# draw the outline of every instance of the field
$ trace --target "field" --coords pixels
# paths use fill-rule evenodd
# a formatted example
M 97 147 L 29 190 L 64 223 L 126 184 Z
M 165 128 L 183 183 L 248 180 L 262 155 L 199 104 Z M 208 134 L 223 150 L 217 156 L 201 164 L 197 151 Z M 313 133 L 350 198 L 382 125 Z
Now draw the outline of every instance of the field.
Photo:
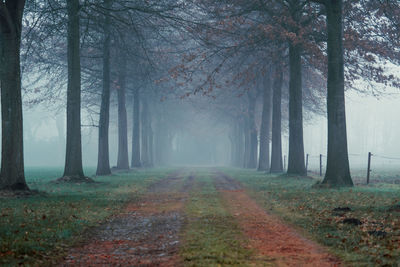
M 2 198 L 0 204 L 0 263 L 11 266 L 19 264 L 43 266 L 56 264 L 66 260 L 72 265 L 76 264 L 77 251 L 82 262 L 91 262 L 87 255 L 101 255 L 104 259 L 123 260 L 129 263 L 137 262 L 171 264 L 190 266 L 273 266 L 289 260 L 296 260 L 291 253 L 295 251 L 307 261 L 310 257 L 317 262 L 328 258 L 331 262 L 338 261 L 351 266 L 397 266 L 400 256 L 400 186 L 396 181 L 396 172 L 384 172 L 369 185 L 360 184 L 353 188 L 341 189 L 313 189 L 318 177 L 292 177 L 284 175 L 271 175 L 250 170 L 226 168 L 211 168 L 156 169 L 133 171 L 95 179 L 96 184 L 57 184 L 51 182 L 61 175 L 61 169 L 41 168 L 27 169 L 27 179 L 30 187 L 42 192 L 32 197 L 18 198 Z M 296 239 L 290 248 L 278 253 L 271 245 L 275 237 Z M 315 255 L 309 255 L 295 247 L 304 239 L 297 239 L 300 235 L 307 239 Z M 119 237 L 108 231 L 110 225 L 124 231 Z M 117 244 L 124 252 L 116 258 L 114 248 L 108 244 Z M 131 254 L 130 250 L 134 246 L 152 248 Z M 283 221 L 287 228 L 271 226 Z M 282 237 L 282 231 L 296 233 Z M 95 170 L 87 168 L 86 173 L 91 174 Z M 110 236 L 106 241 L 99 236 Z M 131 240 L 133 231 L 137 239 Z M 260 235 L 266 240 L 256 240 Z M 161 254 L 161 247 L 168 252 Z M 143 223 L 151 221 L 150 227 Z M 150 239 L 148 233 L 154 233 Z

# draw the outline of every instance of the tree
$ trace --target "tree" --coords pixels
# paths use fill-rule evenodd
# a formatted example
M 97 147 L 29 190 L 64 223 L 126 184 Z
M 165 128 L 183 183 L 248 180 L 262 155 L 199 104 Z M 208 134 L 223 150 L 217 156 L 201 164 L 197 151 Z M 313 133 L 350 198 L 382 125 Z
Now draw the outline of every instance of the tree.
M 83 170 L 82 163 L 81 129 L 81 78 L 80 55 L 80 32 L 79 13 L 80 7 L 79 0 L 67 0 L 68 26 L 68 76 L 67 99 L 67 127 L 66 154 L 64 174 L 62 179 L 69 181 L 77 181 L 86 180 Z
M 111 0 L 104 0 L 104 4 L 106 11 L 104 23 L 103 60 L 103 88 L 101 96 L 100 116 L 99 120 L 98 135 L 99 135 L 98 142 L 98 162 L 97 166 L 96 175 L 107 175 L 111 174 L 109 159 L 109 133 L 110 99 L 110 45 L 111 41 L 110 22 L 110 16 Z
M 327 167 L 324 179 L 322 183 L 331 186 L 352 186 L 353 184 L 350 174 L 349 166 L 347 140 L 345 106 L 344 81 L 344 60 L 342 15 L 343 11 L 343 0 L 324 0 L 327 14 L 326 18 L 328 38 L 327 44 L 328 60 L 328 73 L 327 86 L 328 90 L 327 101 L 328 123 L 328 144 Z
M 119 53 L 118 58 L 119 58 L 118 83 L 117 92 L 118 96 L 118 149 L 117 168 L 123 170 L 129 169 L 128 143 L 127 128 L 127 122 L 126 99 L 126 78 L 127 60 L 121 47 L 118 52 Z
M 150 165 L 149 140 L 149 109 L 147 95 L 143 95 L 142 98 L 142 102 L 141 123 L 141 134 L 142 132 L 141 139 L 141 158 L 142 166 L 145 167 L 149 167 Z
M 148 158 L 147 167 L 153 167 L 154 165 L 154 154 L 153 156 L 154 148 L 154 137 L 152 125 L 152 113 L 150 108 L 149 107 L 153 105 L 150 105 L 146 100 L 147 110 L 147 116 L 146 125 L 147 131 L 146 129 L 147 137 L 148 149 L 147 147 L 148 154 Z
M 296 174 L 305 175 L 306 173 L 304 161 L 304 148 L 303 133 L 302 88 L 302 80 L 301 45 L 292 43 L 289 46 L 289 64 L 290 68 L 289 95 L 289 146 L 288 167 L 287 174 Z
M 133 119 L 132 140 L 132 155 L 131 166 L 134 168 L 138 168 L 142 166 L 141 162 L 140 151 L 140 98 L 139 100 L 140 95 L 139 88 L 135 88 L 133 94 Z
M 0 185 L 0 189 L 17 190 L 29 190 L 25 180 L 24 167 L 22 102 L 21 95 L 21 85 L 20 54 L 21 40 L 22 20 L 25 3 L 25 0 L 8 0 L 4 1 L 0 1 L 0 65 L 1 97 L 2 133 L 2 148 Z
M 271 86 L 271 72 L 269 70 L 264 77 L 263 88 L 263 92 L 262 115 L 261 120 L 260 139 L 259 160 L 258 171 L 269 171 L 270 167 L 270 144 L 271 122 L 272 93 Z
M 254 168 L 254 170 L 257 166 L 257 156 L 258 140 L 257 136 L 258 138 L 257 130 L 255 122 L 255 113 L 256 103 L 257 97 L 255 93 L 251 93 L 249 90 L 247 94 L 248 96 L 248 104 L 247 123 L 246 123 L 248 127 L 247 130 L 247 136 L 248 156 L 246 164 L 247 169 L 248 168 Z
M 282 62 L 275 62 L 274 66 L 273 79 L 273 105 L 272 132 L 271 164 L 270 173 L 278 173 L 283 171 L 282 154 L 282 143 L 281 139 L 282 133 L 282 129 L 281 125 L 282 121 L 282 112 L 281 108 L 282 94 L 282 89 L 283 75 Z

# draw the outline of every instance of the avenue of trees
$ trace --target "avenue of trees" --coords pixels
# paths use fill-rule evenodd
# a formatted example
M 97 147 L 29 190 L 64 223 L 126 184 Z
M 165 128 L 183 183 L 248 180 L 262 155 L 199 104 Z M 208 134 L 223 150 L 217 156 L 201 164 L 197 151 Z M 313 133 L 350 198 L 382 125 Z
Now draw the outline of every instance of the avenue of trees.
M 98 130 L 98 162 L 96 175 L 108 175 L 112 172 L 109 147 L 110 112 L 116 106 L 118 129 L 118 156 L 115 169 L 144 168 L 168 164 L 174 146 L 179 147 L 181 133 L 190 122 L 189 114 L 180 111 L 176 102 L 202 98 L 190 106 L 203 114 L 209 114 L 215 123 L 230 133 L 225 136 L 231 147 L 227 150 L 232 166 L 274 173 L 283 172 L 282 135 L 287 132 L 289 137 L 288 175 L 306 176 L 303 130 L 304 121 L 316 115 L 327 115 L 328 133 L 327 169 L 322 184 L 329 187 L 354 185 L 350 174 L 346 125 L 345 90 L 358 90 L 366 94 L 383 94 L 354 87 L 356 80 L 400 88 L 400 79 L 381 66 L 386 62 L 398 65 L 400 10 L 400 2 L 392 0 L 238 0 L 232 1 L 190 0 L 186 1 L 162 0 L 141 0 L 135 1 L 113 0 L 0 0 L 0 62 L 2 141 L 0 189 L 13 190 L 29 190 L 24 177 L 23 122 L 23 95 L 29 95 L 29 105 L 59 105 L 66 109 L 66 135 L 65 166 L 62 181 L 90 182 L 83 172 L 81 132 L 83 122 L 82 110 L 91 117 L 90 124 Z

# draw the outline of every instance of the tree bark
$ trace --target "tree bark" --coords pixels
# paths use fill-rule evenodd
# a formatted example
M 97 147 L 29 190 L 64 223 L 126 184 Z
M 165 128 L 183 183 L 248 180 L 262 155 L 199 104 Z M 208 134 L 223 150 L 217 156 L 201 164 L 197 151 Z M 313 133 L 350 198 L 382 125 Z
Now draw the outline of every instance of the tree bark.
M 79 0 L 67 0 L 68 22 L 68 76 L 67 99 L 67 120 L 66 155 L 64 174 L 63 176 L 78 179 L 83 178 L 84 176 L 82 164 L 81 130 L 81 78 L 80 55 L 80 37 L 79 14 Z
M 109 11 L 106 10 L 104 28 L 103 58 L 103 87 L 101 101 L 100 112 L 98 136 L 99 136 L 98 143 L 98 162 L 97 166 L 96 175 L 110 175 L 111 173 L 110 165 L 109 160 L 109 123 L 110 101 L 110 43 L 111 39 L 110 34 L 110 18 Z M 110 7 L 110 0 L 104 0 L 104 4 L 107 9 L 111 8 Z
M 22 110 L 21 87 L 20 54 L 22 20 L 25 0 L 18 0 L 10 1 L 0 2 L 0 65 L 1 95 L 2 134 L 2 151 L 1 166 L 0 189 L 13 190 L 29 190 L 25 180 L 24 169 L 23 140 L 23 123 Z
M 119 62 L 120 65 L 119 72 L 118 82 L 119 86 L 117 91 L 118 97 L 118 149 L 117 168 L 123 170 L 129 169 L 128 141 L 127 117 L 126 104 L 126 71 L 127 63 L 126 58 L 122 49 L 120 49 Z
M 274 77 L 273 86 L 273 107 L 272 130 L 271 167 L 270 170 L 271 173 L 276 173 L 283 172 L 282 151 L 281 128 L 281 119 L 282 113 L 281 108 L 282 90 L 283 76 L 282 63 L 278 61 L 275 65 Z
M 139 102 L 140 104 L 139 95 L 139 90 L 138 88 L 134 90 L 133 97 L 133 120 L 132 141 L 132 158 L 131 165 L 133 168 L 137 168 L 141 167 L 140 148 L 140 111 Z
M 327 17 L 328 45 L 328 75 L 327 86 L 328 90 L 327 101 L 328 123 L 328 144 L 327 167 L 324 179 L 322 183 L 331 186 L 354 186 L 350 175 L 348 155 L 345 108 L 344 76 L 343 41 L 343 22 L 342 13 L 343 5 L 342 0 L 328 0 L 326 3 Z
M 268 171 L 270 167 L 270 143 L 271 121 L 271 110 L 272 102 L 271 79 L 271 74 L 269 71 L 264 78 L 264 82 L 263 87 L 264 87 L 263 98 L 263 105 L 261 122 L 260 137 L 259 160 L 258 171 Z
M 289 93 L 289 150 L 288 167 L 287 174 L 306 175 L 304 159 L 303 125 L 302 106 L 302 83 L 301 46 L 290 43 L 289 46 L 289 60 L 290 70 Z

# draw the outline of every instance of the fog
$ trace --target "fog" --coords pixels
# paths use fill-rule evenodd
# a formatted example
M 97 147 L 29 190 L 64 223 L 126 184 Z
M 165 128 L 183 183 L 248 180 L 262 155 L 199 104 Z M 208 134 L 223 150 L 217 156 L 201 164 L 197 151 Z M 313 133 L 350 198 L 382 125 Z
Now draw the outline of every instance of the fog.
M 175 110 L 179 116 L 170 119 L 179 130 L 173 137 L 172 148 L 173 154 L 169 155 L 169 165 L 230 165 L 229 127 L 226 122 L 218 119 L 212 110 L 214 99 L 200 96 L 174 100 Z M 347 123 L 349 157 L 352 170 L 366 168 L 367 156 L 368 152 L 381 156 L 392 158 L 400 158 L 400 141 L 397 137 L 400 133 L 400 126 L 396 120 L 396 114 L 400 114 L 399 97 L 393 91 L 390 95 L 377 97 L 362 95 L 353 91 L 348 91 L 346 95 Z M 55 111 L 42 105 L 34 107 L 24 107 L 24 146 L 26 166 L 63 166 L 65 158 L 65 115 L 63 111 Z M 304 133 L 305 153 L 310 154 L 309 163 L 309 169 L 315 170 L 319 169 L 319 154 L 326 155 L 327 147 L 327 122 L 325 116 L 313 115 L 311 120 L 305 121 L 304 126 Z M 96 167 L 97 162 L 97 144 L 98 132 L 96 127 L 84 126 L 82 130 L 83 162 L 84 166 Z M 111 113 L 110 136 L 110 165 L 115 166 L 117 159 L 117 146 L 118 136 L 115 104 Z M 375 167 L 400 167 L 400 160 L 374 157 L 373 163 Z M 288 134 L 286 130 L 283 134 L 283 154 L 288 156 Z M 128 120 L 129 137 L 131 135 L 132 122 Z M 83 121 L 83 126 L 90 123 L 87 119 Z M 88 118 L 84 112 L 82 118 Z M 130 149 L 131 142 L 128 137 Z

